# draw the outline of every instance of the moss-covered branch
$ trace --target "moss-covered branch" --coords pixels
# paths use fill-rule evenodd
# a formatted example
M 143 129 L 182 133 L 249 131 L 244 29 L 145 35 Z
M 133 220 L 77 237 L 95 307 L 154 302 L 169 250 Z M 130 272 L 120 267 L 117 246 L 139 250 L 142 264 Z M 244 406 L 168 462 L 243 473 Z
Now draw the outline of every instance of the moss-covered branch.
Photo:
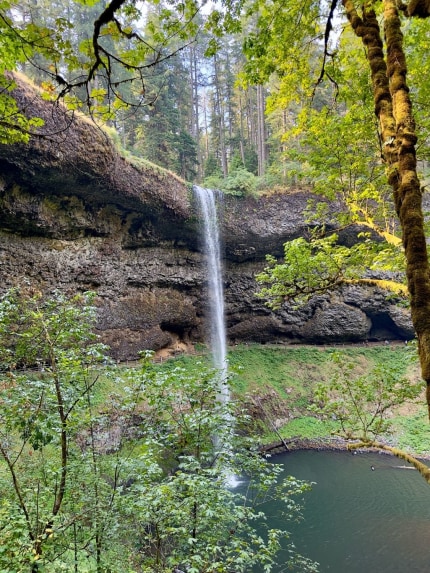
M 410 295 L 412 321 L 418 337 L 422 376 L 427 385 L 427 400 L 430 416 L 430 276 L 425 237 L 420 184 L 417 174 L 415 148 L 417 140 L 410 96 L 406 79 L 407 70 L 399 12 L 395 0 L 383 0 L 383 16 L 386 52 L 386 60 L 383 51 L 384 44 L 375 11 L 369 3 L 363 10 L 360 18 L 351 0 L 343 0 L 343 4 L 352 27 L 356 35 L 361 38 L 366 50 L 372 81 L 375 110 L 379 123 L 383 146 L 383 158 L 387 167 L 388 180 L 392 188 L 395 206 L 401 224 L 403 245 L 405 250 L 407 281 Z
M 353 450 L 362 448 L 377 449 L 382 451 L 386 451 L 403 460 L 411 464 L 415 468 L 416 468 L 429 485 L 430 483 L 430 468 L 425 464 L 413 456 L 402 450 L 376 441 L 372 441 L 364 442 L 362 441 L 349 444 L 347 449 Z

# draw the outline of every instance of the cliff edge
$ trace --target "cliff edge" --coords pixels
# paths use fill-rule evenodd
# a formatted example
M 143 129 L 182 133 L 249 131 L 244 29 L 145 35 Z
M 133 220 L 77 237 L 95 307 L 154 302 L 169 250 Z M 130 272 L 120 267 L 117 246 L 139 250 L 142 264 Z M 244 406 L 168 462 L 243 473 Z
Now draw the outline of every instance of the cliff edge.
M 199 219 L 191 187 L 174 175 L 140 160 L 126 158 L 120 154 L 104 132 L 85 118 L 71 115 L 60 105 L 44 101 L 38 91 L 25 82 L 20 82 L 15 94 L 22 110 L 45 121 L 40 136 L 32 137 L 28 144 L 0 145 L 0 290 L 25 284 L 47 293 L 57 290 L 69 293 L 94 289 L 98 295 L 98 328 L 103 341 L 111 346 L 112 354 L 119 360 L 135 359 L 142 349 L 179 351 L 192 342 L 205 340 L 207 308 L 206 280 L 201 249 Z M 266 252 L 281 256 L 283 242 L 304 234 L 307 226 L 302 214 L 311 195 L 307 189 L 293 189 L 287 193 L 258 198 L 225 198 L 221 208 L 221 222 L 225 253 L 225 290 L 227 331 L 231 342 L 330 343 L 403 338 L 413 338 L 413 332 L 407 310 L 398 308 L 383 292 L 371 287 L 352 287 L 315 299 L 298 311 L 285 304 L 277 313 L 270 311 L 256 296 L 255 274 L 263 269 Z M 345 243 L 353 241 L 356 233 L 350 231 L 342 238 Z M 335 228 L 335 223 L 327 221 L 327 226 Z

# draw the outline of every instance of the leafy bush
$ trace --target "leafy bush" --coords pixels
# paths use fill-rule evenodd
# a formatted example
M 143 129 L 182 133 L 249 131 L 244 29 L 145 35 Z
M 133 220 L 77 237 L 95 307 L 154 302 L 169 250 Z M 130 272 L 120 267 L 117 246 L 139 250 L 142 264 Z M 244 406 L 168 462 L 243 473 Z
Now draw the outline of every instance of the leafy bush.
M 205 188 L 210 189 L 217 190 L 215 189 L 222 190 L 224 184 L 224 180 L 222 176 L 220 175 L 210 175 L 203 180 L 202 184 Z
M 239 168 L 230 173 L 228 177 L 224 181 L 222 189 L 227 194 L 238 196 L 243 196 L 255 194 L 258 181 L 258 178 L 253 174 L 243 168 Z
M 207 177 L 203 182 L 203 186 L 210 189 L 218 189 L 222 191 L 226 194 L 241 197 L 255 194 L 258 182 L 258 178 L 244 168 L 239 168 L 233 171 L 225 178 L 215 175 Z
M 191 573 L 207 571 L 244 573 L 256 566 L 269 572 L 286 531 L 271 528 L 264 511 L 264 501 L 271 495 L 292 519 L 299 511 L 293 496 L 302 494 L 309 486 L 292 478 L 278 481 L 279 467 L 264 460 L 252 440 L 235 435 L 234 405 L 221 399 L 218 374 L 200 363 L 194 369 L 173 367 L 155 368 L 148 353 L 143 356 L 140 368 L 126 369 L 106 366 L 100 376 L 104 348 L 98 344 L 93 329 L 95 322 L 94 294 L 80 295 L 69 299 L 59 294 L 46 301 L 39 294 L 27 296 L 12 290 L 0 302 L 0 495 L 0 570 L 8 573 L 78 571 L 85 573 L 102 573 L 113 570 L 117 573 L 169 573 L 176 568 Z M 246 493 L 227 488 L 228 476 L 246 476 Z M 314 571 L 314 565 L 306 560 L 302 571 Z M 103 401 L 100 386 L 109 378 Z M 294 551 L 291 562 L 297 563 Z

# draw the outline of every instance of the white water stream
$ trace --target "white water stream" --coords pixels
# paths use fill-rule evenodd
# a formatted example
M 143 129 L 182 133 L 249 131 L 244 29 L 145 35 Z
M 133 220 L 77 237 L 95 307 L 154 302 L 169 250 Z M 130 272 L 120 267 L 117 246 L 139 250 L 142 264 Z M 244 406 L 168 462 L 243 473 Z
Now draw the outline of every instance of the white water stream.
M 213 363 L 219 375 L 219 399 L 223 404 L 227 404 L 230 398 L 227 382 L 228 365 L 227 360 L 227 353 L 226 332 L 224 314 L 224 302 L 223 279 L 218 218 L 217 214 L 216 191 L 194 186 L 196 196 L 198 201 L 202 219 L 204 251 L 206 258 L 206 264 L 208 285 L 207 294 L 209 302 L 210 339 Z M 230 472 L 225 473 L 225 483 L 228 488 L 232 489 L 237 487 L 243 482 Z M 219 447 L 218 438 L 214 435 L 214 444 Z M 229 452 L 231 447 L 229 443 L 224 446 Z
M 223 400 L 228 400 L 228 389 L 225 383 L 227 372 L 227 356 L 226 333 L 224 318 L 224 299 L 222 269 L 219 230 L 215 192 L 211 190 L 195 186 L 195 193 L 198 200 L 202 218 L 204 249 L 206 260 L 208 287 L 207 295 L 209 303 L 210 314 L 209 318 L 210 328 L 210 342 L 214 366 L 219 371 L 220 377 L 220 393 Z

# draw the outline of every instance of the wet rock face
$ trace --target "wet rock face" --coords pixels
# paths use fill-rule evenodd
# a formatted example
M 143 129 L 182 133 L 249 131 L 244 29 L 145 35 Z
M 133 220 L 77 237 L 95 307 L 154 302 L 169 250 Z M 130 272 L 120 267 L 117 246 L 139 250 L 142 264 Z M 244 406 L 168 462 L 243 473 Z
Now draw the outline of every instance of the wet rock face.
M 63 203 L 68 205 L 67 214 L 58 209 L 58 202 L 44 197 L 44 211 L 34 210 L 30 228 L 28 221 L 23 231 L 19 224 L 28 194 L 18 198 L 21 208 L 18 220 L 14 220 L 10 208 L 6 225 L 0 233 L 0 263 L 3 289 L 22 284 L 31 284 L 48 293 L 56 289 L 67 292 L 97 290 L 99 315 L 98 328 L 103 341 L 111 347 L 113 356 L 119 360 L 134 360 L 142 349 L 157 350 L 173 346 L 178 341 L 193 342 L 205 339 L 207 307 L 206 279 L 197 226 L 192 235 L 188 218 L 181 221 L 185 231 L 181 237 L 181 225 L 176 223 L 177 237 L 173 241 L 156 229 L 157 241 L 148 241 L 146 236 L 139 237 L 127 222 L 139 214 L 122 212 L 120 206 L 108 204 L 100 208 L 99 217 L 86 211 L 84 202 L 74 202 L 66 196 Z M 264 268 L 263 254 L 270 249 L 281 248 L 286 239 L 303 231 L 303 223 L 297 218 L 298 226 L 277 226 L 281 210 L 286 221 L 291 214 L 289 198 L 277 203 L 275 223 L 270 220 L 270 208 L 264 225 L 264 201 L 259 201 L 258 222 L 254 226 L 252 216 L 242 217 L 238 206 L 238 220 L 236 228 L 231 214 L 226 228 L 225 295 L 227 331 L 231 342 L 331 343 L 336 342 L 413 338 L 413 332 L 407 309 L 398 308 L 376 288 L 350 287 L 330 296 L 317 297 L 299 311 L 286 304 L 276 312 L 271 312 L 255 294 L 258 289 L 254 276 Z M 240 248 L 235 246 L 236 237 L 240 237 Z M 95 234 L 94 228 L 104 231 Z
M 3 291 L 10 287 L 30 284 L 43 292 L 49 293 L 58 289 L 67 293 L 92 290 L 97 292 L 98 328 L 104 342 L 111 347 L 113 356 L 120 360 L 132 360 L 138 358 L 139 352 L 145 349 L 157 350 L 172 345 L 177 340 L 201 340 L 201 322 L 202 290 L 204 279 L 201 257 L 198 253 L 175 248 L 168 243 L 155 247 L 142 247 L 138 249 L 123 249 L 120 238 L 91 237 L 68 240 L 53 239 L 48 237 L 24 237 L 11 233 L 0 232 L 0 263 Z
M 47 293 L 57 289 L 67 292 L 94 290 L 98 293 L 99 331 L 104 342 L 110 346 L 113 356 L 119 360 L 134 360 L 142 349 L 157 350 L 173 346 L 178 340 L 192 342 L 205 340 L 207 307 L 206 281 L 202 255 L 199 251 L 199 232 L 195 219 L 185 218 L 175 222 L 175 240 L 166 235 L 155 225 L 150 240 L 147 233 L 139 234 L 130 222 L 143 217 L 140 212 L 131 212 L 119 203 L 99 205 L 98 210 L 66 193 L 61 197 L 44 196 L 39 188 L 36 198 L 15 184 L 2 191 L 3 219 L 0 240 L 0 258 L 3 289 L 29 283 Z M 254 276 L 264 268 L 265 252 L 280 252 L 284 241 L 306 231 L 300 214 L 309 196 L 304 192 L 269 199 L 267 211 L 264 199 L 254 203 L 258 208 L 238 200 L 224 220 L 223 232 L 225 239 L 225 288 L 227 333 L 231 342 L 254 341 L 258 342 L 311 343 L 355 342 L 369 340 L 411 339 L 414 335 L 407 309 L 398 308 L 382 292 L 370 287 L 350 286 L 331 296 L 317 297 L 299 311 L 286 303 L 276 312 L 271 312 L 255 294 L 258 289 Z M 149 228 L 144 220 L 139 229 Z
M 415 336 L 408 309 L 395 305 L 391 297 L 379 289 L 368 286 L 347 286 L 331 294 L 315 297 L 306 305 L 298 309 L 285 302 L 277 312 L 271 312 L 255 294 L 259 288 L 253 277 L 262 268 L 261 264 L 248 264 L 227 273 L 226 300 L 228 335 L 232 341 L 240 342 L 244 341 L 292 343 L 307 343 L 322 344 L 394 340 L 411 340 Z
M 145 349 L 156 350 L 205 339 L 207 308 L 206 282 L 196 208 L 192 193 L 183 182 L 158 170 L 130 164 L 118 155 L 104 135 L 90 124 L 83 122 L 70 127 L 67 138 L 31 141 L 27 146 L 0 146 L 0 290 L 29 283 L 46 294 L 57 289 L 67 293 L 94 289 L 98 294 L 98 329 L 103 341 L 110 345 L 113 356 L 119 360 L 133 360 Z M 304 189 L 293 189 L 290 193 L 257 199 L 226 198 L 221 208 L 221 223 L 225 257 L 225 298 L 227 333 L 231 342 L 330 343 L 348 341 L 411 339 L 414 335 L 408 311 L 398 307 L 379 290 L 369 287 L 348 287 L 330 296 L 317 297 L 299 311 L 286 303 L 276 312 L 271 312 L 255 294 L 258 289 L 254 276 L 263 269 L 266 253 L 281 256 L 283 243 L 308 232 L 303 214 L 311 194 Z M 55 132 L 55 114 L 45 110 L 47 128 Z M 43 115 L 46 104 L 33 99 L 34 115 Z M 348 245 L 355 237 L 350 229 L 341 240 Z M 335 226 L 327 220 L 327 229 Z

